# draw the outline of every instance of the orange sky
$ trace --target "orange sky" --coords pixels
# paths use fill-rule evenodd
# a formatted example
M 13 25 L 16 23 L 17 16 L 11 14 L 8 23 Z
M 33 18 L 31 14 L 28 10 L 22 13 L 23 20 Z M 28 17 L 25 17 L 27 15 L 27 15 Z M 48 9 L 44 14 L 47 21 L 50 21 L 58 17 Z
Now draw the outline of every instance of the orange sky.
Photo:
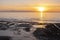
M 31 10 L 36 11 L 37 11 L 36 8 L 33 7 L 41 6 L 46 7 L 46 11 L 60 11 L 60 0 L 0 0 L 0 11 L 3 10 L 26 10 L 33 11 Z
M 18 10 L 19 11 L 23 10 L 27 11 L 25 10 L 32 11 L 37 11 L 35 7 L 39 7 L 35 5 L 36 6 L 21 6 L 23 7 L 19 6 L 0 6 L 0 11 L 3 10 Z M 45 8 L 46 10 L 44 11 L 60 11 L 60 6 L 44 6 L 46 5 L 42 6 L 47 8 Z

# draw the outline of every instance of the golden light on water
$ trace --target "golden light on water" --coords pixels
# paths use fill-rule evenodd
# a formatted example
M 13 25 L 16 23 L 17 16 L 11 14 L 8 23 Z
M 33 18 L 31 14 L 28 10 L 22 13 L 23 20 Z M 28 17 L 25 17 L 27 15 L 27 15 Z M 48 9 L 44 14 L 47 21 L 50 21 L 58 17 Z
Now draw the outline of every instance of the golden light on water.
M 36 7 L 36 8 L 39 13 L 39 15 L 40 21 L 38 22 L 43 23 L 44 23 L 43 18 L 44 20 L 44 11 L 46 10 L 45 7 L 41 7 L 43 6 L 39 7 Z M 41 25 L 37 28 L 45 28 L 45 25 Z
M 43 14 L 42 10 L 40 14 L 39 12 L 41 18 L 43 18 Z
M 42 19 L 44 14 L 42 13 L 45 11 L 45 7 L 41 7 L 43 6 L 39 7 L 36 7 L 37 11 L 39 11 L 40 20 L 41 19 Z
M 45 7 L 44 7 L 40 6 L 42 7 L 37 7 L 38 12 L 39 10 L 40 20 L 43 20 L 44 13 L 43 12 L 45 11 Z
M 43 11 L 46 9 L 43 7 L 38 7 L 38 9 L 40 12 L 40 17 L 43 18 Z

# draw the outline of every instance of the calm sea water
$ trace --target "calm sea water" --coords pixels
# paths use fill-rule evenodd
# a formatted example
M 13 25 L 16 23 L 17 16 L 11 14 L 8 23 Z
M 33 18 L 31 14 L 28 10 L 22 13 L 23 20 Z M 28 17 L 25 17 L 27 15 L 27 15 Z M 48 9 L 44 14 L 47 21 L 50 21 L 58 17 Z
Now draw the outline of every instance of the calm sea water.
M 0 18 L 18 18 L 16 19 L 24 18 L 22 19 L 29 18 L 39 18 L 40 19 L 41 18 L 40 15 L 41 17 L 40 13 L 34 12 L 0 12 Z M 60 24 L 60 13 L 43 13 L 43 18 L 42 19 L 49 22 L 59 22 Z

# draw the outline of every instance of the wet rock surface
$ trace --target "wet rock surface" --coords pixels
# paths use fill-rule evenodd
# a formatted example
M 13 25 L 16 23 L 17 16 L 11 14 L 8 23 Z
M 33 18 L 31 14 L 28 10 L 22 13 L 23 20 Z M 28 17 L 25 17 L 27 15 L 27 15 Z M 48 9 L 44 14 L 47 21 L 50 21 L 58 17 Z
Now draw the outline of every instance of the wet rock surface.
M 60 31 L 56 26 L 52 24 L 49 24 L 45 27 L 47 28 L 42 29 L 38 28 L 35 32 L 33 32 L 34 37 L 35 37 L 39 40 L 60 40 Z M 58 26 L 60 26 L 59 23 Z
M 11 35 L 12 36 L 12 40 L 60 40 L 60 29 L 55 26 L 54 24 L 56 24 L 57 26 L 60 27 L 60 23 L 55 23 L 53 24 L 52 23 L 47 25 L 47 24 L 45 28 L 36 28 L 36 30 L 30 30 L 30 27 L 33 27 L 31 25 L 28 25 L 28 26 L 25 24 L 25 25 L 23 25 L 25 28 L 20 28 L 20 26 L 22 26 L 22 25 L 18 25 L 18 26 L 13 24 L 9 24 L 8 26 L 7 24 L 0 24 L 0 30 L 3 30 L 3 31 L 0 31 L 1 33 L 0 34 L 2 36 L 2 34 L 4 34 L 3 36 L 5 35 L 6 36 L 6 35 Z M 27 26 L 27 28 L 25 26 Z M 28 27 L 28 26 L 30 26 Z M 5 33 L 7 33 L 5 34 Z M 17 27 L 16 27 L 17 26 Z M 18 26 L 19 26 L 19 27 Z M 9 27 L 10 27 L 10 28 Z

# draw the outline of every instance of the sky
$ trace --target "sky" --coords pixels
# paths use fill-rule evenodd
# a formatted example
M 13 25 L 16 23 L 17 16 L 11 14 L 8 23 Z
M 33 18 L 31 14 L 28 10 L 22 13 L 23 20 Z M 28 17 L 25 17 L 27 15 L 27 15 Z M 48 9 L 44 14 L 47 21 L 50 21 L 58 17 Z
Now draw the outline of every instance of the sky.
M 27 9 L 25 10 L 29 9 L 30 11 L 32 9 L 33 11 L 32 7 L 33 8 L 34 7 L 39 6 L 43 6 L 41 5 L 46 6 L 55 6 L 53 7 L 58 6 L 60 7 L 60 0 L 0 0 L 0 10 L 21 10 L 19 9 L 23 10 Z M 59 10 L 60 10 L 60 8 L 56 8 Z M 29 7 L 30 8 L 32 8 L 30 10 Z
M 0 0 L 0 4 L 3 5 L 21 5 L 19 4 L 25 5 L 34 4 L 38 4 L 42 3 L 43 4 L 47 3 L 58 4 L 60 3 L 60 0 Z

